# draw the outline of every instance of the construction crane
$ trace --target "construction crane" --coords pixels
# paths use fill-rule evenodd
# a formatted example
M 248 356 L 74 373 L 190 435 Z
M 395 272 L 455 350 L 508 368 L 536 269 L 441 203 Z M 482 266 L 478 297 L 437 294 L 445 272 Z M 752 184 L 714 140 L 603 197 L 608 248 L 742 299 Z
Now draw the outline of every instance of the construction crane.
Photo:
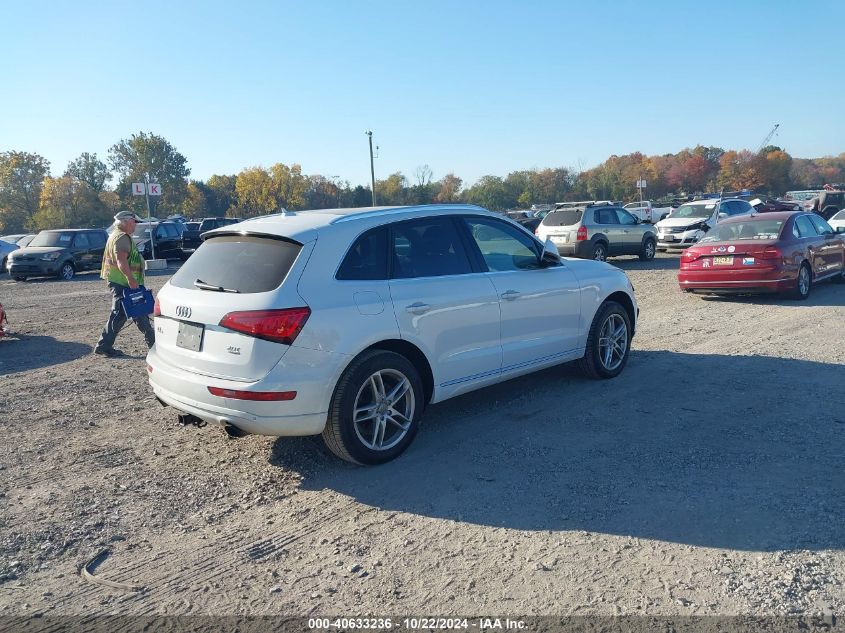
M 776 133 L 779 127 L 779 124 L 775 124 L 771 130 L 763 140 L 757 150 L 757 154 L 766 146 Z

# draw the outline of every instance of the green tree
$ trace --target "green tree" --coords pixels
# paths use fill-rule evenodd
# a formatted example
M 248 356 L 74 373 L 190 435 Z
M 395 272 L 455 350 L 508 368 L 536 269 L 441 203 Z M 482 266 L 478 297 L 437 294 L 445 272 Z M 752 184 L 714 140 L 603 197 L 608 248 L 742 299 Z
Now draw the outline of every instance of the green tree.
M 109 159 L 112 169 L 120 175 L 117 191 L 124 205 L 143 215 L 146 211 L 144 197 L 132 195 L 131 186 L 133 182 L 143 182 L 145 173 L 149 173 L 150 181 L 160 184 L 162 195 L 150 199 L 156 208 L 155 213 L 162 216 L 178 211 L 182 201 L 187 194 L 187 179 L 190 174 L 186 158 L 169 142 L 164 138 L 151 133 L 140 132 L 112 146 L 109 151 Z
M 31 222 L 32 228 L 37 230 L 63 228 L 83 228 L 109 225 L 112 215 L 111 210 L 87 183 L 71 176 L 66 175 L 59 178 L 45 177 L 40 198 L 40 208 L 34 215 Z
M 214 216 L 224 216 L 228 214 L 230 209 L 237 206 L 238 201 L 236 188 L 237 176 L 233 175 L 213 175 L 208 180 L 206 184 L 210 191 L 208 198 L 208 202 L 210 206 L 210 213 Z
M 103 191 L 107 182 L 111 181 L 113 177 L 106 164 L 99 160 L 96 154 L 90 154 L 85 152 L 76 159 L 69 163 L 64 175 L 72 177 L 79 181 L 83 182 L 94 192 L 98 194 Z
M 186 195 L 181 204 L 181 211 L 184 216 L 188 218 L 201 218 L 216 215 L 210 210 L 209 197 L 210 190 L 205 184 L 200 181 L 191 181 L 187 186 Z
M 49 161 L 37 154 L 11 151 L 0 153 L 0 229 L 4 233 L 18 233 L 30 226 L 33 217 L 38 210 L 43 182 L 49 171 Z
M 456 202 L 458 201 L 463 182 L 461 178 L 452 173 L 450 173 L 445 176 L 437 183 L 438 187 L 438 191 L 434 198 L 435 202 L 445 203 Z
M 407 181 L 404 175 L 400 172 L 396 172 L 384 180 L 376 180 L 376 201 L 378 205 L 401 205 L 406 204 L 407 198 Z
M 508 206 L 508 193 L 502 178 L 491 175 L 486 175 L 470 188 L 466 190 L 465 195 L 466 201 L 472 204 L 476 204 L 491 210 L 505 210 Z

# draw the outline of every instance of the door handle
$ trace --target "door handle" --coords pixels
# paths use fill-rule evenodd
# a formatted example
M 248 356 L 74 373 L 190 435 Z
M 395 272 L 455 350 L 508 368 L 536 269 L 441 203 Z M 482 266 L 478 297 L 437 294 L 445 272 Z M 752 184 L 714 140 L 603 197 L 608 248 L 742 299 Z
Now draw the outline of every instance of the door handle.
M 512 301 L 518 298 L 521 293 L 517 291 L 512 290 L 508 290 L 501 295 L 501 298 L 505 300 Z
M 412 314 L 417 315 L 421 315 L 425 313 L 430 310 L 430 305 L 420 302 L 416 302 L 407 306 L 406 307 L 406 311 Z

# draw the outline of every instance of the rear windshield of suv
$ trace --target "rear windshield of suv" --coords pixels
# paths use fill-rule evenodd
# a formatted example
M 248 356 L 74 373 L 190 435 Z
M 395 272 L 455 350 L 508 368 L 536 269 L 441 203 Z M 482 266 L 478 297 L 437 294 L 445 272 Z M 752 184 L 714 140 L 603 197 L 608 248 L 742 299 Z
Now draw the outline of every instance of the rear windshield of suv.
M 30 242 L 29 246 L 34 247 L 70 247 L 73 240 L 74 233 L 70 232 L 46 231 L 42 231 Z
M 576 224 L 580 222 L 583 215 L 583 209 L 563 209 L 552 211 L 543 219 L 542 224 L 546 226 L 568 226 Z
M 170 282 L 172 286 L 194 290 L 196 281 L 242 293 L 256 293 L 265 292 L 278 288 L 283 282 L 301 249 L 300 245 L 276 239 L 248 236 L 220 236 L 206 240 L 174 275 Z

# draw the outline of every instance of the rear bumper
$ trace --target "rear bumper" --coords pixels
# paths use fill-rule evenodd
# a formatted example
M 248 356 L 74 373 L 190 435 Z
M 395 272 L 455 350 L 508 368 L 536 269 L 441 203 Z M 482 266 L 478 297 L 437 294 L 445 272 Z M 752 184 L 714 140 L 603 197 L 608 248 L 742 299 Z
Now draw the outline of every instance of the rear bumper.
M 164 403 L 180 411 L 194 415 L 209 423 L 230 424 L 249 433 L 273 436 L 296 436 L 320 434 L 325 426 L 330 399 L 338 376 L 349 360 L 347 356 L 294 347 L 290 348 L 280 362 L 261 380 L 250 383 L 211 377 L 187 371 L 168 362 L 154 347 L 148 352 L 149 382 L 156 396 Z M 208 387 L 247 391 L 297 391 L 296 399 L 290 401 L 260 402 L 214 396 L 208 391 Z
M 678 278 L 679 285 L 682 290 L 694 292 L 751 293 L 782 292 L 793 288 L 796 282 L 796 276 L 790 274 L 782 268 L 778 267 L 764 270 L 742 269 L 725 270 L 721 271 L 705 270 L 679 271 Z
M 559 254 L 563 256 L 592 259 L 594 244 L 591 240 L 583 240 L 571 243 L 555 244 Z

